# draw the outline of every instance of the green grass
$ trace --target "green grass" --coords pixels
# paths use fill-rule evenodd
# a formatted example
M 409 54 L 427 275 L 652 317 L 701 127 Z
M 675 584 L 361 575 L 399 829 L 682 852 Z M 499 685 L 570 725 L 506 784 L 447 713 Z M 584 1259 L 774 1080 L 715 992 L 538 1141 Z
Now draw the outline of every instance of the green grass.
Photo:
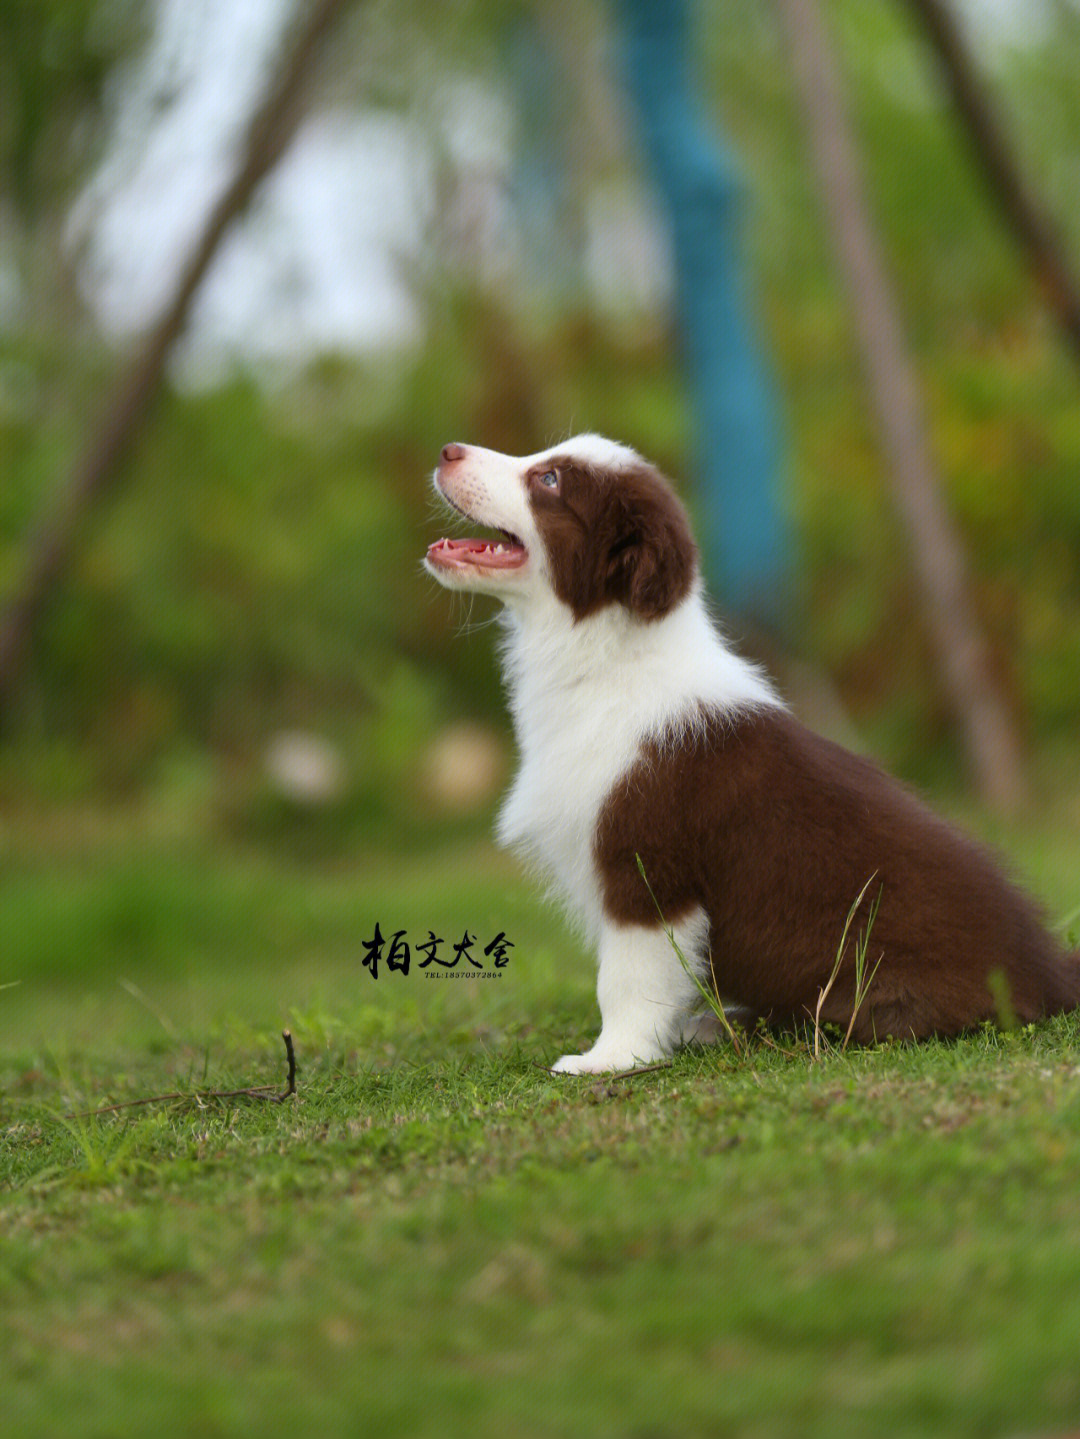
M 512 867 L 477 841 L 411 857 L 361 853 L 337 870 L 252 848 L 139 834 L 137 825 L 59 847 L 45 835 L 0 846 L 0 921 L 4 1028 L 0 1054 L 0 1424 L 18 1436 L 248 1435 L 290 1433 L 450 1435 L 1001 1435 L 1062 1431 L 1080 1422 L 1080 1025 L 1071 1016 L 1013 1033 L 981 1032 L 958 1042 L 786 1054 L 764 1045 L 683 1052 L 669 1068 L 625 1080 L 553 1078 L 541 1066 L 591 1038 L 596 1022 L 590 961 Z M 377 918 L 384 934 L 504 930 L 516 946 L 500 979 L 475 983 L 366 973 L 359 956 Z M 1055 915 L 1075 907 L 1080 843 L 1066 831 L 1009 838 Z M 283 1025 L 296 1035 L 300 1092 L 284 1104 L 207 1098 L 208 1090 L 284 1081 Z M 178 1089 L 187 1099 L 82 1118 L 79 1111 Z

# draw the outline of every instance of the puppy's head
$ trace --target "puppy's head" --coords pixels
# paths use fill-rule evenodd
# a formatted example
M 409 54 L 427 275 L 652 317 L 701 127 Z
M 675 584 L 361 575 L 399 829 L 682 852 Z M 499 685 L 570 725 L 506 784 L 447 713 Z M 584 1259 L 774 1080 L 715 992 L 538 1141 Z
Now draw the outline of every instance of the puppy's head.
M 472 446 L 446 445 L 434 475 L 435 488 L 459 514 L 495 532 L 497 538 L 441 539 L 429 547 L 424 566 L 446 586 L 490 593 L 509 603 L 552 592 L 579 620 L 609 605 L 620 605 L 644 622 L 662 617 L 690 591 L 696 570 L 696 551 L 685 511 L 664 477 L 632 450 L 594 435 L 583 435 L 535 455 L 519 458 Z

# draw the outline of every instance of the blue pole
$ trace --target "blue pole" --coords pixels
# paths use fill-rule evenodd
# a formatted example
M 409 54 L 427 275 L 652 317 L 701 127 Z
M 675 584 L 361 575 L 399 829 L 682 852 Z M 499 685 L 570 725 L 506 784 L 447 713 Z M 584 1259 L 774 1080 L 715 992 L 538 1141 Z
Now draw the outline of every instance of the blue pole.
M 669 218 L 675 262 L 678 310 L 695 416 L 695 437 L 704 503 L 703 561 L 725 610 L 766 623 L 776 622 L 782 610 L 783 592 L 790 573 L 790 544 L 777 496 L 780 443 L 778 420 L 770 378 L 753 334 L 740 244 L 739 223 L 743 187 L 733 158 L 706 123 L 689 66 L 688 0 L 616 0 L 627 87 L 637 109 L 643 143 Z

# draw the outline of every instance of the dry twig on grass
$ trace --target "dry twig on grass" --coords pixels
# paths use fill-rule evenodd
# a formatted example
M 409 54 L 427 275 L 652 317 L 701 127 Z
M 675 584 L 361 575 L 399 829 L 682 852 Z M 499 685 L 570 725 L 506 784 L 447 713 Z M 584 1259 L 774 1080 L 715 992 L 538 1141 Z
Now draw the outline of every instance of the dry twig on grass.
M 288 1029 L 281 1033 L 285 1045 L 288 1069 L 286 1089 L 280 1093 L 276 1093 L 277 1085 L 261 1085 L 231 1090 L 212 1090 L 191 1092 L 175 1091 L 112 1104 L 95 1109 L 75 1113 L 71 1118 L 91 1117 L 116 1112 L 122 1109 L 187 1099 L 202 1100 L 240 1098 L 262 1099 L 272 1103 L 279 1103 L 296 1094 L 296 1063 L 292 1035 Z

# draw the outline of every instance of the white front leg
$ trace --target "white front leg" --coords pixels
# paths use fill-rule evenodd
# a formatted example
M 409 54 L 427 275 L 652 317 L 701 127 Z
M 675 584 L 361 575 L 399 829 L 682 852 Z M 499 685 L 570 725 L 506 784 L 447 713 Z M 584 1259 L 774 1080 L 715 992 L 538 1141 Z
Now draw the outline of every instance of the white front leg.
M 680 1043 L 689 1018 L 703 1003 L 700 992 L 662 927 L 657 926 L 616 925 L 604 919 L 600 928 L 598 994 L 602 1022 L 601 1033 L 592 1048 L 582 1055 L 565 1055 L 553 1065 L 553 1072 L 578 1074 L 625 1070 L 669 1056 Z M 673 926 L 675 941 L 690 968 L 707 983 L 708 968 L 707 919 L 699 908 Z

